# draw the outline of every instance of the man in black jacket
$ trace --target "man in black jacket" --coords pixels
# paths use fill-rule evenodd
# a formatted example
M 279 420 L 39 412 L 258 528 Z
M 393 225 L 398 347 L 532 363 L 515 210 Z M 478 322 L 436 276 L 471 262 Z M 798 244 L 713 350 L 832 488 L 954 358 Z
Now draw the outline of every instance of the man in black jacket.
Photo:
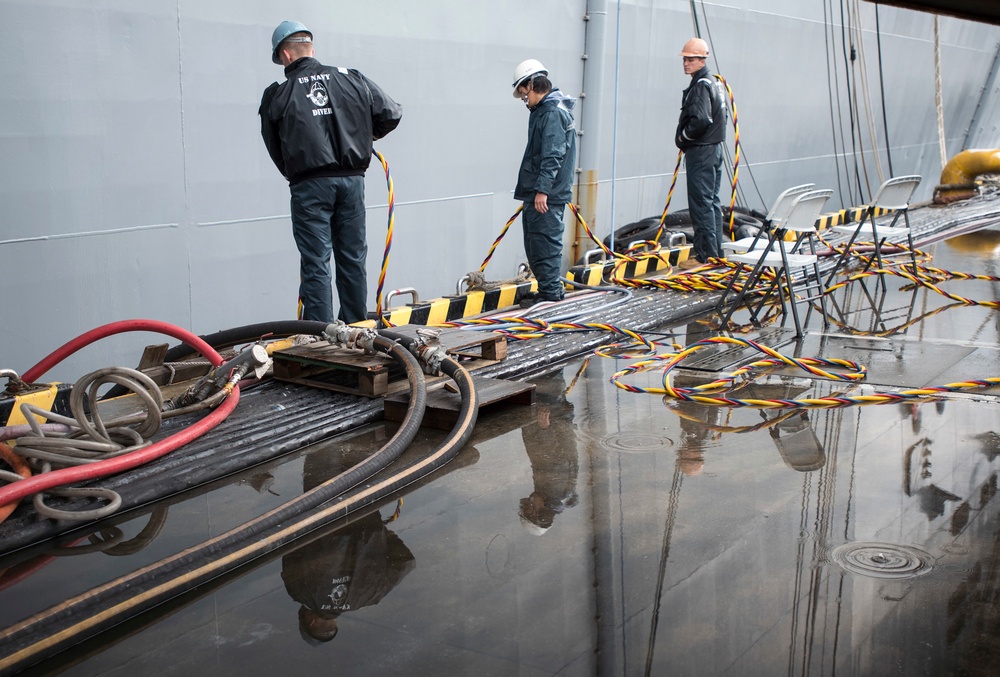
M 331 253 L 334 258 L 340 307 L 337 318 L 350 324 L 367 318 L 366 237 L 364 191 L 364 175 L 372 157 L 372 142 L 394 130 L 401 119 L 401 107 L 358 70 L 323 65 L 313 57 L 312 33 L 299 22 L 283 21 L 272 34 L 272 62 L 284 66 L 286 82 L 272 84 L 264 92 L 259 110 L 263 140 L 275 165 L 290 183 L 292 231 L 300 256 L 299 319 L 332 322 L 333 316 Z
M 683 92 L 681 113 L 675 136 L 675 145 L 685 153 L 689 213 L 694 230 L 694 258 L 690 258 L 687 267 L 708 263 L 711 257 L 722 258 L 723 218 L 719 196 L 722 170 L 723 146 L 727 116 L 722 84 L 712 77 L 706 64 L 709 53 L 707 43 L 699 38 L 692 38 L 683 46 L 682 53 L 684 73 L 691 76 L 691 83 Z
M 564 288 L 560 278 L 562 263 L 563 218 L 565 206 L 571 199 L 575 168 L 576 134 L 572 112 L 576 100 L 552 87 L 546 68 L 537 60 L 528 59 L 517 66 L 514 71 L 513 96 L 522 100 L 530 111 L 528 126 L 528 139 L 519 171 L 514 197 L 523 202 L 522 218 L 524 234 L 524 245 L 529 264 L 537 282 L 538 295 L 529 295 L 520 303 L 524 308 L 538 301 L 558 301 L 564 297 Z

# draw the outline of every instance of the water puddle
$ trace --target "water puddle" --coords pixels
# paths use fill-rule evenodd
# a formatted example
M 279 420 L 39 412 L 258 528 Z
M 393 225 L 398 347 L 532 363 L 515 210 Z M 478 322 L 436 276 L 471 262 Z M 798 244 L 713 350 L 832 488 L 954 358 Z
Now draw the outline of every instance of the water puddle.
M 832 549 L 830 554 L 832 561 L 852 573 L 880 578 L 899 579 L 912 578 L 930 572 L 933 568 L 933 559 L 929 554 L 915 547 L 888 543 L 865 542 L 845 544 Z

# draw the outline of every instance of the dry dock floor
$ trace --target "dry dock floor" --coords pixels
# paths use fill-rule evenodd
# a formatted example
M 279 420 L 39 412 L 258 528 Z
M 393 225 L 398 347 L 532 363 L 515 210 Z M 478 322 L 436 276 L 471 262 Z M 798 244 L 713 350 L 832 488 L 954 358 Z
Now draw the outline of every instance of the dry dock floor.
M 307 541 L 187 595 L 47 661 L 34 674 L 270 676 L 276 674 L 451 675 L 983 675 L 1000 673 L 1000 388 L 969 390 L 918 400 L 827 408 L 773 409 L 709 406 L 616 389 L 608 378 L 632 360 L 580 356 L 536 377 L 536 402 L 483 412 L 471 441 L 453 463 L 378 507 L 316 533 Z M 764 376 L 731 395 L 767 399 L 866 395 L 1000 376 L 1000 323 L 995 309 L 960 305 L 928 289 L 900 290 L 901 280 L 888 280 L 889 292 L 878 316 L 863 312 L 826 328 L 814 312 L 799 343 L 775 325 L 746 333 L 791 356 L 837 358 L 864 363 L 869 373 L 863 387 L 788 369 Z M 5 625 L 261 514 L 362 457 L 390 437 L 394 424 L 380 421 L 128 516 L 115 527 L 128 548 L 40 554 L 30 570 L 8 568 L 0 579 L 0 621 Z M 939 268 L 1000 276 L 1000 229 L 994 227 L 926 247 Z M 674 372 L 676 383 L 693 384 L 733 368 L 741 357 L 718 355 Z M 660 330 L 660 340 L 689 344 L 714 332 L 708 315 Z M 943 284 L 951 292 L 980 301 L 1000 301 L 996 281 L 962 281 Z M 628 377 L 635 387 L 662 387 L 660 369 Z M 404 458 L 434 445 L 442 433 L 427 428 Z M 308 628 L 315 617 L 338 629 L 335 638 L 318 639 Z

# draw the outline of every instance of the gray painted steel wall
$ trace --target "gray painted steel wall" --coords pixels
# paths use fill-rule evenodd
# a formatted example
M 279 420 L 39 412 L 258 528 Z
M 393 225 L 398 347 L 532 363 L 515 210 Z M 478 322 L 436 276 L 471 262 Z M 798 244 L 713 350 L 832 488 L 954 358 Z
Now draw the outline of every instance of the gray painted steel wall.
M 284 18 L 299 19 L 314 31 L 320 60 L 359 68 L 405 106 L 399 129 L 376 145 L 389 161 L 396 188 L 395 236 L 385 290 L 414 285 L 424 299 L 453 292 L 457 279 L 478 267 L 496 234 L 517 206 L 511 194 L 525 135 L 527 112 L 510 95 L 511 70 L 522 58 L 537 57 L 550 68 L 555 85 L 574 95 L 582 88 L 586 2 L 379 2 L 260 2 L 1 0 L 0 11 L 7 57 L 0 62 L 4 87 L 0 93 L 2 230 L 0 247 L 4 268 L 4 321 L 0 327 L 0 366 L 22 372 L 64 342 L 96 326 L 120 319 L 149 316 L 199 333 L 295 315 L 298 258 L 290 234 L 287 187 L 261 145 L 256 111 L 262 89 L 283 74 L 269 59 L 271 29 Z M 742 178 L 749 206 L 760 207 L 786 186 L 806 180 L 837 188 L 824 41 L 824 2 L 746 0 L 732 4 L 696 3 L 701 33 L 713 41 L 714 62 L 735 90 L 744 147 Z M 684 80 L 677 51 L 694 30 L 689 1 L 609 3 L 603 93 L 602 128 L 585 130 L 581 143 L 600 143 L 601 185 L 595 229 L 602 235 L 610 230 L 612 165 L 615 170 L 615 220 L 619 225 L 661 211 L 677 152 L 671 140 Z M 882 8 L 880 16 L 890 138 L 895 172 L 925 175 L 920 197 L 928 197 L 938 174 L 931 15 Z M 979 103 L 981 128 L 970 131 L 970 147 L 998 147 L 998 96 L 989 74 L 1000 39 L 999 28 L 942 18 L 944 96 L 949 155 L 959 151 Z M 48 378 L 71 379 L 106 364 L 133 365 L 142 346 L 160 339 L 141 334 L 105 340 L 55 369 Z M 386 182 L 376 161 L 368 174 L 370 305 L 371 309 L 386 229 Z M 500 246 L 486 274 L 493 279 L 511 276 L 524 256 L 517 226 Z M 875 111 L 880 112 L 872 5 L 860 7 Z M 672 209 L 686 207 L 682 180 Z M 878 145 L 884 147 L 880 117 L 876 117 Z

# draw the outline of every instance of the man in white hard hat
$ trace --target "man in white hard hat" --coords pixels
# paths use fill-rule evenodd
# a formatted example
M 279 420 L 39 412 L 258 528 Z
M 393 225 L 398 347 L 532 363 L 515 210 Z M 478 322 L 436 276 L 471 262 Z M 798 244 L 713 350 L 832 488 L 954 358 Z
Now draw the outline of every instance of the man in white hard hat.
M 692 38 L 686 42 L 681 52 L 684 72 L 691 77 L 691 83 L 683 92 L 681 112 L 675 135 L 675 142 L 678 148 L 684 151 L 687 181 L 688 205 L 694 231 L 693 256 L 680 267 L 692 267 L 708 263 L 710 258 L 722 258 L 723 218 L 719 194 L 727 116 L 724 93 L 721 82 L 712 77 L 706 64 L 709 53 L 707 42 L 699 38 Z
M 366 239 L 364 177 L 372 157 L 372 142 L 395 129 L 401 118 L 401 107 L 358 70 L 325 66 L 314 58 L 313 34 L 298 21 L 284 21 L 272 32 L 272 62 L 284 66 L 286 82 L 273 84 L 264 91 L 259 111 L 262 136 L 270 156 L 290 186 L 293 235 L 300 255 L 299 319 L 333 322 L 331 254 L 335 261 L 340 320 L 349 323 L 367 319 Z
M 567 399 L 565 378 L 562 369 L 535 380 L 536 420 L 521 428 L 522 440 L 532 469 L 532 490 L 529 496 L 519 499 L 519 517 L 523 528 L 533 535 L 542 535 L 552 526 L 556 516 L 579 503 L 577 488 L 579 458 L 574 420 L 574 405 Z
M 528 123 L 528 139 L 518 174 L 514 197 L 523 202 L 522 219 L 525 251 L 532 271 L 537 281 L 537 294 L 526 295 L 520 303 L 523 308 L 540 301 L 558 301 L 564 298 L 564 288 L 560 279 L 562 264 L 563 217 L 566 204 L 571 200 L 576 158 L 576 134 L 572 112 L 576 100 L 553 87 L 546 68 L 536 59 L 522 61 L 515 69 L 512 88 L 514 97 L 522 100 L 530 111 Z

